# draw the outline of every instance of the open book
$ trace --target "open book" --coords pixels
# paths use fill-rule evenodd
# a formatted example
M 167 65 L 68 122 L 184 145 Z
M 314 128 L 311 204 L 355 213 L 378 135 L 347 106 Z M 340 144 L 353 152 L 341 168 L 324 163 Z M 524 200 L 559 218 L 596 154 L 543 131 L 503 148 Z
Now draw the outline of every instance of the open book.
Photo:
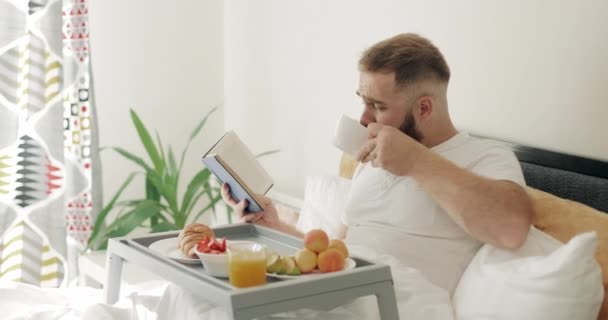
M 269 174 L 263 168 L 256 158 L 243 142 L 242 142 L 234 131 L 229 131 L 221 137 L 211 149 L 203 156 L 202 160 L 205 165 L 218 179 L 222 183 L 228 183 L 232 196 L 239 202 L 246 198 L 248 202 L 246 212 L 258 212 L 263 210 L 261 203 L 255 194 L 265 194 L 273 185 L 273 181 Z

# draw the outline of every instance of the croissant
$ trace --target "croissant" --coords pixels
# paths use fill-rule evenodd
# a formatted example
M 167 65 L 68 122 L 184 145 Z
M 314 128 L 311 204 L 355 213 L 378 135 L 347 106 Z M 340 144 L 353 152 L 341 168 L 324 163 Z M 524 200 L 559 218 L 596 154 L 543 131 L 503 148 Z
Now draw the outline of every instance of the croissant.
M 178 236 L 178 247 L 185 256 L 192 258 L 196 258 L 196 253 L 195 255 L 194 249 L 199 241 L 206 237 L 210 237 L 214 238 L 215 235 L 212 229 L 205 225 L 200 223 L 196 223 L 186 226 Z

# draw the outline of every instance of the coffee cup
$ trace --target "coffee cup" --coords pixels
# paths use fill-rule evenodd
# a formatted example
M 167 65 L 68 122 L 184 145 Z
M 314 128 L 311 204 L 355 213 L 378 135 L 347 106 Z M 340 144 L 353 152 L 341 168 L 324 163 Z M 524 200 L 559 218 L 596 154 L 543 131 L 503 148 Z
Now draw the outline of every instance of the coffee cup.
M 333 143 L 337 148 L 352 156 L 355 159 L 359 151 L 368 139 L 367 129 L 356 120 L 342 114 L 336 125 Z

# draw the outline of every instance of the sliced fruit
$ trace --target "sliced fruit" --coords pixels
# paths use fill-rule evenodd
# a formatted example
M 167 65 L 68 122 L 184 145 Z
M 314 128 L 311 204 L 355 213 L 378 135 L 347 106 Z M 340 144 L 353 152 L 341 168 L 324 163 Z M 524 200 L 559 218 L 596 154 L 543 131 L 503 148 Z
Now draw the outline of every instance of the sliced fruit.
M 288 275 L 300 275 L 301 273 L 300 269 L 298 267 L 295 262 L 295 260 L 294 258 L 290 256 L 291 257 L 286 257 L 284 258 L 286 269 L 285 273 Z
M 286 274 L 287 270 L 287 257 L 281 257 L 281 265 L 278 271 L 277 270 L 277 274 Z
M 281 256 L 275 254 L 267 258 L 266 271 L 269 273 L 277 273 L 282 269 L 283 265 L 282 259 Z

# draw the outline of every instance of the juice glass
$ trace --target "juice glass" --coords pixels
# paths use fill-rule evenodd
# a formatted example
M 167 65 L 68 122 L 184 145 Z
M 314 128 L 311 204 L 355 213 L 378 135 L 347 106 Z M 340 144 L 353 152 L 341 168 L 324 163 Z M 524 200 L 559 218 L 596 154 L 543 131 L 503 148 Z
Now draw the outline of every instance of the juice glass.
M 229 280 L 232 285 L 240 288 L 260 285 L 266 283 L 266 264 L 265 249 L 262 245 L 255 243 L 236 243 L 228 247 L 229 269 Z

